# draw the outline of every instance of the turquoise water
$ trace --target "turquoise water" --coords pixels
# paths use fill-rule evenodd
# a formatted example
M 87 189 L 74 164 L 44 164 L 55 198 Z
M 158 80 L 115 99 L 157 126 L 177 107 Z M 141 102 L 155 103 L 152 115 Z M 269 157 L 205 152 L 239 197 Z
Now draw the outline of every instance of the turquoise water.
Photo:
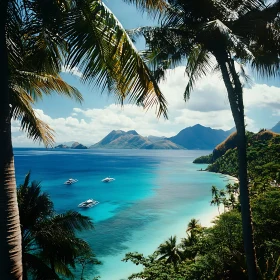
M 211 151 L 125 150 L 86 150 L 28 149 L 18 148 L 14 150 L 17 182 L 18 184 L 23 182 L 25 174 L 31 169 L 32 180 L 42 181 L 42 189 L 48 192 L 58 212 L 74 209 L 92 218 L 96 229 L 92 232 L 86 232 L 82 235 L 90 244 L 98 258 L 102 261 L 103 265 L 87 269 L 88 280 L 99 274 L 103 280 L 115 280 L 126 279 L 131 273 L 139 270 L 140 268 L 130 263 L 120 262 L 126 253 L 136 251 L 146 254 L 152 253 L 159 244 L 171 236 L 176 234 L 179 238 L 184 236 L 188 221 L 192 218 L 197 218 L 205 225 L 209 225 L 213 216 L 218 214 L 217 209 L 208 205 L 211 198 L 211 185 L 223 188 L 230 178 L 217 174 L 197 171 L 207 166 L 192 164 L 193 159 L 199 156 L 209 154 Z M 100 201 L 97 206 L 89 209 L 76 208 L 79 203 L 90 198 Z M 80 181 L 72 185 L 62 184 L 69 178 L 75 178 Z M 107 183 L 100 182 L 107 176 L 115 178 L 115 182 Z

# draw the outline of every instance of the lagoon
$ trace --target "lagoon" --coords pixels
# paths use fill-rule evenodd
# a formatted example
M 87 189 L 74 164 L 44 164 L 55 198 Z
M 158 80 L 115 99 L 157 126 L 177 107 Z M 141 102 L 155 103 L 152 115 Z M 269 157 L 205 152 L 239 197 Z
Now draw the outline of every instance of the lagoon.
M 212 151 L 170 150 L 91 150 L 14 148 L 17 184 L 22 183 L 27 172 L 31 170 L 31 180 L 41 181 L 42 189 L 49 193 L 57 212 L 62 212 L 70 209 L 78 211 L 93 218 L 95 226 L 95 231 L 82 233 L 82 237 L 86 239 L 103 265 L 87 269 L 87 276 L 89 280 L 100 274 L 102 280 L 117 280 L 126 279 L 132 273 L 141 269 L 133 264 L 121 262 L 127 252 L 140 252 L 146 255 L 152 253 L 157 247 L 161 243 L 172 235 L 176 235 L 178 239 L 184 237 L 187 225 L 191 218 L 199 219 L 204 226 L 210 225 L 212 218 L 218 214 L 217 208 L 210 206 L 212 184 L 222 189 L 231 178 L 223 175 L 206 172 L 199 172 L 198 169 L 207 167 L 204 165 L 196 165 L 191 162 L 197 157 L 208 154 Z M 80 203 L 90 198 L 97 200 L 101 203 L 90 209 L 81 209 L 76 206 Z M 75 178 L 79 180 L 76 184 L 69 185 L 63 184 L 68 178 Z M 115 178 L 115 182 L 103 183 L 102 179 L 109 176 Z

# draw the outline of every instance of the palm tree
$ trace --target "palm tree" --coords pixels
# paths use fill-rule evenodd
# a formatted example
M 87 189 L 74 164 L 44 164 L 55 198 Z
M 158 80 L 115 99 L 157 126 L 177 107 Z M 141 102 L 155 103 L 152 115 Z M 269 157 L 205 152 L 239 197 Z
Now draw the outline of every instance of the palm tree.
M 97 260 L 94 254 L 90 253 L 86 254 L 82 255 L 84 256 L 78 257 L 77 261 L 81 266 L 82 267 L 81 274 L 81 280 L 84 280 L 84 276 L 83 278 L 85 267 L 88 265 L 100 265 L 101 263 L 101 262 Z
M 211 191 L 212 197 L 217 197 L 219 195 L 219 191 L 217 187 L 213 185 L 212 184 Z
M 225 192 L 222 190 L 219 191 L 217 187 L 216 186 L 212 186 L 211 191 L 212 195 L 212 199 L 210 203 L 210 205 L 217 205 L 219 214 L 220 214 L 220 212 L 219 207 L 223 200 L 224 195 L 225 197 Z
M 213 197 L 210 203 L 210 205 L 216 205 L 218 208 L 218 212 L 220 216 L 220 211 L 219 207 L 222 202 L 221 198 L 218 194 L 217 196 Z
M 27 275 L 31 273 L 38 279 L 59 279 L 59 274 L 73 278 L 73 275 L 68 266 L 75 267 L 75 259 L 80 256 L 84 255 L 89 256 L 91 252 L 89 245 L 84 241 L 76 237 L 76 232 L 88 229 L 93 229 L 93 224 L 89 218 L 78 213 L 71 211 L 61 214 L 55 214 L 52 203 L 49 197 L 46 193 L 42 193 L 40 183 L 35 181 L 30 182 L 30 173 L 28 173 L 23 184 L 17 189 L 18 203 L 19 207 L 22 241 L 23 275 L 23 279 L 27 280 Z
M 172 237 L 172 236 L 162 244 L 160 245 L 156 251 L 159 256 L 161 256 L 157 259 L 162 260 L 166 260 L 167 263 L 173 263 L 175 269 L 177 269 L 177 266 L 180 261 L 181 261 L 183 254 L 176 242 L 177 242 L 176 237 L 177 236 Z
M 191 219 L 191 220 L 188 224 L 187 231 L 186 229 L 187 237 L 188 238 L 182 238 L 182 240 L 180 246 L 183 250 L 183 254 L 184 258 L 191 259 L 189 260 L 194 260 L 197 253 L 196 246 L 197 243 L 199 239 L 199 237 L 202 232 L 203 228 L 197 219 Z
M 43 138 L 32 131 L 35 124 L 40 131 L 46 130 L 50 133 L 45 135 L 45 143 L 49 143 L 52 137 L 51 130 L 42 122 L 38 121 L 29 108 L 38 92 L 30 85 L 23 85 L 28 94 L 19 96 L 17 90 L 13 96 L 11 90 L 11 73 L 22 60 L 21 52 L 27 48 L 31 50 L 33 66 L 32 73 L 42 77 L 46 73 L 50 75 L 57 75 L 61 69 L 62 64 L 66 63 L 69 70 L 77 66 L 83 74 L 82 80 L 91 83 L 107 88 L 116 95 L 121 103 L 128 97 L 130 101 L 147 108 L 157 104 L 158 115 L 167 114 L 166 102 L 148 68 L 137 53 L 126 33 L 115 17 L 100 0 L 63 0 L 59 1 L 23 0 L 0 0 L 0 56 L 1 66 L 0 79 L 1 89 L 0 116 L 0 143 L 1 147 L 0 158 L 0 222 L 1 226 L 0 237 L 0 247 L 1 255 L 0 274 L 3 279 L 21 279 L 22 275 L 21 244 L 21 237 L 16 192 L 15 172 L 11 136 L 11 117 L 22 118 L 22 128 L 37 140 Z M 153 1 L 149 0 L 126 0 L 144 9 L 161 10 L 164 6 L 164 0 Z M 17 110 L 11 104 L 17 104 Z M 26 83 L 25 78 L 19 82 Z M 33 98 L 28 101 L 29 96 Z
M 133 35 L 144 34 L 149 50 L 143 54 L 151 61 L 155 76 L 158 80 L 164 78 L 165 70 L 186 63 L 185 71 L 189 78 L 184 94 L 185 101 L 190 97 L 190 93 L 198 79 L 202 78 L 212 71 L 220 72 L 226 88 L 233 117 L 236 126 L 239 168 L 240 196 L 244 245 L 246 255 L 249 279 L 256 279 L 257 267 L 254 246 L 247 173 L 246 143 L 243 98 L 243 86 L 240 80 L 240 76 L 248 78 L 244 72 L 243 63 L 250 64 L 262 74 L 267 75 L 275 75 L 279 68 L 279 40 L 278 15 L 280 7 L 279 1 L 267 6 L 260 0 L 241 1 L 237 0 L 224 1 L 204 0 L 168 0 L 169 6 L 161 16 L 161 26 L 152 28 L 140 28 L 130 33 Z M 236 64 L 240 65 L 240 74 L 236 68 Z
M 34 111 L 32 106 L 38 98 L 42 99 L 45 94 L 49 95 L 54 93 L 63 95 L 72 98 L 81 103 L 83 99 L 81 93 L 75 88 L 66 83 L 59 75 L 58 73 L 48 73 L 46 69 L 44 73 L 38 73 L 32 59 L 32 49 L 24 44 L 24 42 L 18 42 L 20 55 L 21 59 L 14 62 L 10 71 L 10 78 L 9 83 L 11 110 L 10 114 L 12 119 L 20 121 L 21 129 L 26 132 L 28 137 L 36 141 L 42 141 L 46 147 L 54 143 L 53 130 L 44 122 L 38 118 Z
M 188 224 L 188 226 L 186 232 L 198 232 L 202 230 L 202 227 L 200 223 L 199 224 L 199 220 L 193 218 Z

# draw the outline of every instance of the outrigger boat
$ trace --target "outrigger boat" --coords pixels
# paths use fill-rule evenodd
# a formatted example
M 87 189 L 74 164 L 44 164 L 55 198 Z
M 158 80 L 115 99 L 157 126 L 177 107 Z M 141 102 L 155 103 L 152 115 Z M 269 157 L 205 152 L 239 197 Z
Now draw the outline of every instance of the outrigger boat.
M 90 208 L 98 204 L 99 204 L 99 202 L 95 200 L 91 199 L 89 199 L 79 204 L 78 207 L 83 208 Z
M 106 182 L 106 183 L 114 181 L 116 179 L 109 177 L 107 177 L 103 179 L 102 182 Z
M 68 180 L 64 182 L 64 184 L 69 185 L 70 185 L 77 182 L 79 180 L 70 178 L 69 180 L 68 178 Z

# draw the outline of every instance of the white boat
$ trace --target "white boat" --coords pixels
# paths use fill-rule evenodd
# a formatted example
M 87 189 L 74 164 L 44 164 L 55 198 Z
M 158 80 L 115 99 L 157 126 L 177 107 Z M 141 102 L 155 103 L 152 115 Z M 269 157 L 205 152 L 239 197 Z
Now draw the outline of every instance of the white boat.
M 70 185 L 77 182 L 79 180 L 70 178 L 69 180 L 68 178 L 68 180 L 64 182 L 64 184 L 69 185 Z
M 107 177 L 103 179 L 102 182 L 106 182 L 106 183 L 114 181 L 116 179 L 109 177 Z
M 98 204 L 99 204 L 99 202 L 95 200 L 91 199 L 89 199 L 79 204 L 78 207 L 83 208 L 90 208 Z

